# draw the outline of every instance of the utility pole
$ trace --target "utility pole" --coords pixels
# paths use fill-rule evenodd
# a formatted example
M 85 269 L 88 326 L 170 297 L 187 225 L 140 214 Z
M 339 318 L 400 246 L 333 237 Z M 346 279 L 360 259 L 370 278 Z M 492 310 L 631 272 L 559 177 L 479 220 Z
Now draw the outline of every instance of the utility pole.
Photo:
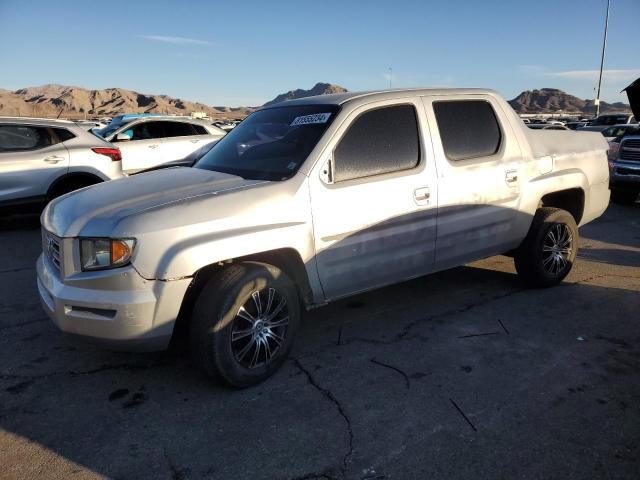
M 596 106 L 596 117 L 598 117 L 600 112 L 600 96 L 602 79 L 604 62 L 605 58 L 605 53 L 607 40 L 608 26 L 609 13 L 610 9 L 610 4 L 611 0 L 607 0 L 607 6 L 605 24 L 603 44 L 601 57 L 601 61 L 597 91 L 597 94 L 595 102 Z
M 390 67 L 388 68 L 389 72 L 389 89 L 393 88 L 392 87 L 392 81 L 393 69 Z

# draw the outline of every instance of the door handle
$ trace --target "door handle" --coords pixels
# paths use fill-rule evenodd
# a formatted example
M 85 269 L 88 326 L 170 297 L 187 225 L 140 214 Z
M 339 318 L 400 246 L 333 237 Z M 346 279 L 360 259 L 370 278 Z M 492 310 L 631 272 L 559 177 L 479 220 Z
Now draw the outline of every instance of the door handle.
M 64 160 L 64 158 L 59 156 L 53 155 L 52 155 L 43 159 L 44 162 L 48 163 L 55 164 L 59 162 Z
M 159 145 L 157 144 L 153 144 L 155 145 L 149 145 L 148 149 L 149 148 L 154 149 L 158 147 Z
M 197 143 L 201 140 L 199 139 L 193 139 L 189 141 L 192 143 Z
M 505 181 L 508 183 L 513 183 L 517 182 L 518 178 L 517 170 L 507 170 L 505 174 Z
M 430 198 L 430 191 L 429 187 L 419 187 L 421 188 L 416 188 L 414 191 L 414 200 L 419 204 L 424 203 L 428 203 L 428 202 Z

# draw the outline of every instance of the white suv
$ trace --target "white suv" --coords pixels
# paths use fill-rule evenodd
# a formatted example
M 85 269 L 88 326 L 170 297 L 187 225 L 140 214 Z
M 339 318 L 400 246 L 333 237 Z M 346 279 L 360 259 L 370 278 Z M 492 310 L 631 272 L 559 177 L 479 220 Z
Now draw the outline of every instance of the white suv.
M 122 171 L 120 151 L 112 145 L 71 121 L 14 117 L 0 117 L 0 207 L 11 208 L 18 204 L 35 203 L 40 204 L 58 196 L 83 187 L 109 180 L 122 177 Z
M 187 157 L 197 150 L 208 144 L 214 143 L 224 136 L 226 132 L 208 122 L 187 117 L 177 117 L 153 115 L 147 116 L 123 116 L 115 118 L 107 128 L 96 132 L 107 140 L 116 144 L 122 152 L 123 158 L 123 171 L 128 174 L 134 173 L 156 167 L 162 164 L 179 161 Z

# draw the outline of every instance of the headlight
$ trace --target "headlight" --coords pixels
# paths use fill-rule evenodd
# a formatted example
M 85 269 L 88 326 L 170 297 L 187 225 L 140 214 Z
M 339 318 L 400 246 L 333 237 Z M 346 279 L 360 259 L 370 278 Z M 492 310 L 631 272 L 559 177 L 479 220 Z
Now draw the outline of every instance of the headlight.
M 83 271 L 90 270 L 97 270 L 113 268 L 125 265 L 130 261 L 135 245 L 135 239 L 86 238 L 88 239 L 81 239 L 80 246 L 81 266 Z

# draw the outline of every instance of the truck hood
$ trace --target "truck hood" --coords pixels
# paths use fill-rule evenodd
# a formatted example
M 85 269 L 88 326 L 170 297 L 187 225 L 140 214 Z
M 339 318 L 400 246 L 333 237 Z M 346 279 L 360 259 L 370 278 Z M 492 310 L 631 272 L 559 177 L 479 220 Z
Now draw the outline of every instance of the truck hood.
M 640 121 L 640 77 L 632 83 L 627 87 L 623 90 L 627 93 L 631 109 L 637 121 Z
M 60 237 L 95 236 L 108 236 L 121 221 L 129 216 L 202 197 L 217 195 L 223 192 L 249 188 L 254 185 L 266 182 L 259 180 L 246 180 L 237 176 L 200 169 L 177 167 L 141 174 L 91 186 L 63 196 L 51 202 L 44 211 L 41 218 L 43 228 Z

